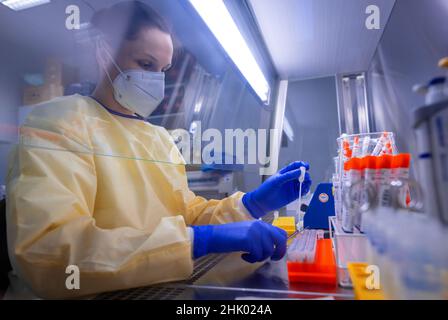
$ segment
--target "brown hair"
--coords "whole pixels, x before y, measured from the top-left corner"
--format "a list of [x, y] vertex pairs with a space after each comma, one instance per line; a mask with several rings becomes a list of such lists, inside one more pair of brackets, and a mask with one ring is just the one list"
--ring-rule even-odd
[[95, 31], [105, 36], [116, 48], [119, 47], [124, 40], [135, 40], [139, 31], [144, 27], [156, 28], [166, 33], [171, 34], [171, 28], [165, 20], [151, 7], [139, 1], [125, 1], [116, 4], [108, 8], [97, 11], [91, 19], [91, 25]]

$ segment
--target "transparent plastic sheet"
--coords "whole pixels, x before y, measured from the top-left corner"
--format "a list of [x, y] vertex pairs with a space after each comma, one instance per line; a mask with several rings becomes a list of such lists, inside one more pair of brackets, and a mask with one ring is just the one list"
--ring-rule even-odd
[[[435, 77], [443, 74], [443, 70], [437, 67], [437, 62], [446, 55], [446, 35], [448, 31], [448, 27], [445, 22], [448, 15], [448, 6], [446, 0], [433, 0], [429, 6], [425, 1], [413, 0], [401, 0], [396, 2], [389, 20], [386, 25], [382, 38], [367, 74], [372, 114], [377, 131], [387, 130], [396, 133], [396, 140], [401, 152], [412, 153], [413, 159], [417, 159], [416, 140], [412, 127], [412, 113], [414, 109], [424, 105], [424, 98], [412, 91], [413, 85], [421, 83], [426, 83]], [[419, 180], [417, 166], [412, 166], [411, 176]]]
[[[111, 270], [120, 275], [109, 279], [116, 290], [123, 283], [128, 283], [130, 287], [175, 277], [188, 271], [191, 263], [191, 247], [187, 226], [194, 224], [212, 224], [232, 222], [247, 219], [247, 215], [239, 206], [240, 192], [237, 184], [229, 183], [224, 185], [222, 176], [218, 174], [204, 175], [197, 179], [207, 190], [215, 188], [223, 194], [221, 201], [210, 201], [198, 195], [190, 188], [185, 159], [168, 131], [145, 121], [117, 116], [100, 107], [83, 108], [81, 101], [76, 108], [52, 106], [51, 102], [35, 109], [19, 129], [18, 141], [8, 145], [10, 156], [7, 184], [8, 228], [8, 244], [21, 253], [11, 258], [14, 269], [34, 278], [34, 286], [53, 272], [62, 278], [60, 263], [67, 267], [66, 256], [85, 273], [106, 273]], [[124, 267], [128, 263], [147, 270], [165, 259], [179, 261], [178, 271], [170, 275], [159, 268], [151, 274], [125, 273]], [[52, 261], [56, 270], [43, 267], [35, 272], [31, 270], [37, 261]], [[84, 293], [95, 292], [95, 282], [105, 278], [99, 277], [91, 280]], [[161, 257], [152, 259], [141, 259], [148, 252]], [[41, 234], [38, 239], [30, 238], [33, 232]], [[200, 174], [203, 162], [199, 162], [196, 169]], [[32, 245], [21, 251], [26, 241]], [[169, 246], [182, 246], [177, 250], [171, 250]], [[163, 246], [168, 250], [159, 250]]]
[[[73, 125], [68, 122], [57, 125], [51, 124], [52, 119], [35, 119], [31, 121], [41, 123], [41, 128], [25, 125], [20, 128], [17, 147], [27, 149], [39, 149], [54, 153], [56, 158], [58, 152], [72, 153], [76, 155], [87, 155], [97, 157], [114, 158], [124, 160], [130, 160], [141, 161], [171, 165], [184, 165], [185, 162], [169, 135], [165, 130], [140, 121], [134, 128], [112, 121], [83, 115], [83, 121], [89, 125]], [[47, 125], [55, 130], [45, 128]]]
[[[107, 168], [120, 175], [120, 179], [109, 183], [123, 184], [131, 183], [130, 178], [138, 180], [145, 175], [154, 176], [153, 168], [159, 170], [172, 185], [179, 179], [190, 187], [192, 191], [208, 199], [220, 199], [241, 190], [254, 189], [260, 182], [260, 159], [256, 157], [256, 163], [249, 163], [249, 152], [257, 152], [247, 139], [239, 141], [237, 136], [231, 136], [233, 147], [230, 151], [226, 149], [227, 145], [225, 130], [211, 129], [214, 134], [221, 135], [222, 145], [212, 144], [204, 139], [208, 129], [204, 124], [201, 132], [191, 132], [181, 128], [169, 131], [162, 127], [140, 119], [128, 118], [112, 114], [89, 97], [80, 97], [76, 98], [63, 98], [62, 103], [49, 102], [43, 105], [34, 107], [17, 130], [15, 139], [10, 142], [2, 142], [1, 149], [5, 159], [3, 177], [6, 185], [7, 170], [15, 161], [18, 165], [21, 160], [17, 152], [21, 152], [38, 161], [43, 158], [66, 164], [65, 168], [60, 168], [60, 174], [76, 174], [76, 162], [91, 163], [98, 176], [104, 176], [105, 172], [100, 168]], [[173, 179], [167, 172], [175, 171], [177, 179]], [[257, 179], [250, 179], [248, 188], [246, 178], [253, 176]], [[11, 161], [7, 159], [15, 155], [16, 159]], [[244, 139], [244, 129], [241, 135]]]
[[[412, 116], [411, 109], [402, 96], [404, 93], [399, 91], [396, 83], [403, 80], [400, 76], [392, 72], [388, 74], [385, 64], [381, 46], [379, 46], [373, 67], [369, 73], [369, 81], [371, 93], [373, 114], [375, 119], [376, 129], [379, 131], [384, 130], [394, 132], [396, 144], [400, 147], [400, 152], [410, 152], [414, 157], [417, 156], [416, 144], [416, 140], [412, 126]], [[413, 168], [414, 177], [417, 172], [416, 168]]]

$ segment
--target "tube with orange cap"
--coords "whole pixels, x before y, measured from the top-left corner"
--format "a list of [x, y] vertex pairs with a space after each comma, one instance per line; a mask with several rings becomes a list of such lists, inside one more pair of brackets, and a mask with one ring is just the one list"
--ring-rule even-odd
[[350, 144], [348, 140], [344, 140], [343, 143], [343, 153], [344, 159], [348, 160], [349, 159], [352, 157], [352, 151], [350, 147]]
[[352, 151], [349, 138], [347, 134], [342, 134], [340, 138], [338, 140], [340, 141], [339, 150], [341, 156], [342, 162], [343, 163], [352, 157]]
[[377, 167], [378, 173], [377, 171], [379, 186], [378, 193], [379, 205], [382, 207], [390, 207], [391, 203], [390, 194], [389, 190], [392, 174], [392, 161], [394, 157], [391, 155], [383, 155], [378, 157], [377, 158]]
[[361, 148], [360, 139], [357, 135], [354, 139], [352, 151], [352, 156], [353, 158], [360, 157], [362, 151]]
[[364, 139], [362, 144], [361, 157], [364, 157], [368, 155], [370, 143], [370, 136], [366, 136]]
[[[361, 162], [360, 158], [353, 158], [346, 162], [344, 169], [348, 172], [344, 186], [344, 194], [348, 197], [351, 188], [356, 184], [362, 180], [361, 171]], [[359, 199], [350, 199], [350, 203], [343, 202], [342, 225], [343, 230], [348, 233], [352, 233], [354, 225], [355, 217], [357, 208], [356, 207], [356, 203], [359, 203]]]
[[342, 208], [341, 213], [341, 223], [343, 223], [343, 221], [347, 219], [346, 216], [348, 213], [348, 207], [344, 197], [347, 192], [349, 192], [350, 184], [350, 177], [349, 173], [351, 169], [352, 160], [350, 159], [345, 162], [344, 163], [343, 168], [343, 172], [341, 184], [341, 196], [342, 194], [341, 200], [341, 204]]
[[[395, 156], [392, 162], [392, 179], [401, 181], [405, 184], [407, 183], [406, 182], [409, 178], [410, 164], [411, 160], [411, 155], [406, 153], [407, 154], [399, 154]], [[408, 207], [409, 204], [411, 199], [409, 189], [407, 189], [406, 192], [406, 197], [405, 202]]]
[[358, 202], [358, 204], [355, 209], [353, 221], [354, 226], [359, 230], [360, 230], [362, 218], [362, 212], [360, 209], [360, 204], [365, 202], [365, 177], [364, 178], [366, 164], [364, 160], [364, 158], [358, 158], [358, 160], [356, 164], [355, 162], [354, 168], [358, 170], [360, 176], [359, 181], [362, 183], [358, 186], [357, 195], [357, 199], [354, 200]]
[[380, 154], [383, 149], [383, 148], [387, 143], [389, 139], [388, 138], [388, 133], [384, 131], [377, 143], [372, 153], [373, 156], [377, 156], [380, 155]]
[[392, 143], [389, 140], [383, 147], [382, 152], [381, 150], [380, 156], [385, 155], [385, 154], [392, 155], [393, 153]]
[[[367, 156], [361, 159], [362, 165], [364, 184], [364, 188], [365, 192], [364, 192], [363, 196], [367, 197], [367, 188], [372, 188], [377, 189], [377, 179], [376, 175], [377, 171], [377, 165], [376, 163], [377, 157], [371, 156]], [[372, 214], [371, 210], [368, 212], [362, 213], [359, 218], [359, 219], [355, 224], [362, 233], [364, 233], [366, 228], [367, 219], [366, 215]], [[364, 200], [367, 201], [367, 199]]]

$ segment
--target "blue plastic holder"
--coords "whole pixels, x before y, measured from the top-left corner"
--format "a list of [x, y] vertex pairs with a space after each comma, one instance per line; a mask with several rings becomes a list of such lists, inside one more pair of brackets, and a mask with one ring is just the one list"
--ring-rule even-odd
[[335, 209], [333, 193], [332, 187], [332, 183], [320, 183], [317, 187], [315, 191], [312, 199], [305, 213], [304, 220], [304, 227], [311, 229], [329, 229], [329, 223], [328, 216], [335, 216]]

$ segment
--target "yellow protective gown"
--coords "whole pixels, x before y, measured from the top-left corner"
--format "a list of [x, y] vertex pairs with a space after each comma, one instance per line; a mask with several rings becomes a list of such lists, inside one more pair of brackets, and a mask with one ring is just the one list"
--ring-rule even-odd
[[[197, 196], [188, 189], [184, 162], [166, 129], [142, 121], [113, 115], [91, 98], [75, 95], [54, 100], [36, 107], [21, 129], [20, 141], [14, 151], [7, 180], [7, 226], [9, 253], [14, 270], [37, 295], [47, 298], [65, 298], [184, 279], [192, 273], [193, 266], [191, 242], [186, 225], [217, 224], [245, 220], [249, 217], [240, 207], [241, 192], [222, 200], [208, 200]], [[67, 276], [66, 269], [71, 264], [80, 269], [80, 290], [68, 290], [66, 286]]]

